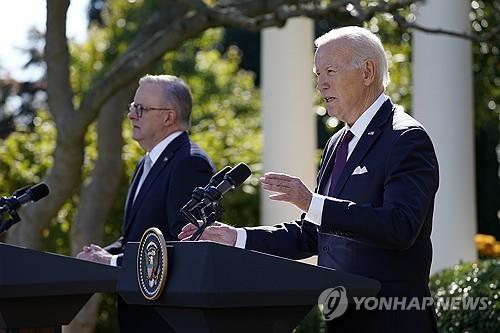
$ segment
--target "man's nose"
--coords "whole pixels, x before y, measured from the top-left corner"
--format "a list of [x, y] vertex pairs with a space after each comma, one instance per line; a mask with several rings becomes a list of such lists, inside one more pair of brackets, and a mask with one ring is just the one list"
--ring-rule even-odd
[[134, 111], [129, 110], [127, 114], [128, 119], [131, 120], [137, 120], [138, 118], [138, 116], [136, 112]]
[[320, 91], [329, 88], [329, 85], [327, 81], [321, 76], [319, 76], [317, 80], [316, 89]]

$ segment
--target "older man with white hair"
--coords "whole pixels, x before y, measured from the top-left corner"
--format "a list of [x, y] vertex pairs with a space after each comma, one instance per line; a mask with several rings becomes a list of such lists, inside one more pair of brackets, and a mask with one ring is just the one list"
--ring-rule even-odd
[[[430, 295], [428, 284], [432, 255], [431, 234], [434, 200], [438, 187], [438, 164], [432, 143], [421, 124], [395, 106], [384, 93], [389, 78], [384, 49], [379, 39], [368, 30], [358, 27], [344, 27], [330, 31], [317, 39], [314, 70], [317, 76], [317, 88], [323, 98], [328, 114], [344, 122], [345, 127], [332, 136], [326, 146], [318, 174], [316, 191], [310, 191], [299, 178], [279, 173], [267, 173], [261, 180], [263, 189], [273, 192], [270, 199], [292, 203], [304, 212], [300, 220], [269, 227], [239, 228], [219, 224], [207, 229], [201, 238], [295, 259], [318, 255], [318, 265], [372, 278], [382, 282], [380, 297], [391, 297], [399, 305], [389, 310], [372, 310], [350, 307], [346, 314], [327, 323], [332, 332], [437, 332], [436, 322], [432, 305], [428, 302]], [[194, 231], [195, 227], [186, 226], [178, 238], [186, 238]]]

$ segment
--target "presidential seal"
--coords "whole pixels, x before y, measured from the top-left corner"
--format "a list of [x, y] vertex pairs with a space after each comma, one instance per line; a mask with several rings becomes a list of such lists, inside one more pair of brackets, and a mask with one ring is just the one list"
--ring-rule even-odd
[[146, 299], [151, 300], [157, 300], [161, 295], [165, 286], [167, 274], [167, 266], [168, 262], [166, 244], [162, 232], [157, 228], [153, 227], [146, 230], [142, 237], [138, 248], [137, 259], [137, 277], [139, 288]]

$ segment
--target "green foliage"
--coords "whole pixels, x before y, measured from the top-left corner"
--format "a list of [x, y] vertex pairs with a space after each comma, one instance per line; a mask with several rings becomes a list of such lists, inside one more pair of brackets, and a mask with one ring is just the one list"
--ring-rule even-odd
[[[476, 172], [478, 216], [478, 232], [493, 235], [500, 239], [500, 225], [497, 213], [500, 209], [498, 198], [500, 196], [499, 159], [497, 148], [500, 142], [500, 85], [499, 46], [482, 42], [471, 43], [473, 55], [474, 92], [474, 111], [476, 154], [475, 162]], [[402, 105], [406, 111], [411, 113], [412, 83], [411, 58], [411, 35], [406, 32], [402, 33], [397, 29], [389, 14], [379, 14], [366, 23], [365, 27], [378, 34], [383, 42], [390, 65], [391, 80], [387, 88], [387, 93], [395, 103]], [[473, 30], [477, 32], [487, 32], [500, 25], [500, 0], [481, 1], [471, 0], [471, 10], [469, 16]], [[412, 13], [403, 13], [408, 16]]]
[[118, 332], [118, 318], [116, 310], [117, 308], [117, 294], [102, 294], [102, 298], [98, 313], [97, 323], [94, 333], [109, 333]]
[[[16, 190], [27, 185], [40, 182], [52, 164], [52, 157], [55, 147], [56, 129], [47, 112], [43, 110], [39, 110], [34, 121], [33, 131], [26, 131], [22, 128], [19, 128], [4, 140], [0, 140], [0, 195], [7, 196]], [[46, 246], [47, 250], [62, 253], [68, 253], [67, 239], [67, 232], [69, 229], [69, 221], [66, 217], [72, 207], [65, 205], [54, 220], [57, 230], [62, 231], [57, 233], [47, 242]], [[46, 240], [50, 234], [49, 229], [45, 229], [42, 234]]]
[[[213, 29], [205, 32], [201, 38], [185, 42], [176, 52], [169, 52], [153, 73], [168, 73], [183, 78], [191, 88], [194, 102], [192, 118], [191, 138], [205, 150], [219, 169], [227, 165], [234, 165], [240, 162], [246, 162], [251, 168], [254, 174], [243, 186], [229, 195], [224, 199], [225, 213], [225, 221], [238, 225], [257, 225], [259, 213], [258, 194], [258, 178], [261, 173], [260, 159], [262, 147], [260, 125], [258, 93], [253, 84], [253, 74], [239, 70], [239, 54], [234, 48], [222, 55], [215, 49], [222, 36], [221, 29]], [[128, 185], [137, 162], [144, 153], [131, 137], [131, 128], [129, 122], [125, 120], [123, 135], [125, 142], [123, 157], [125, 165], [125, 176], [120, 192], [119, 204], [113, 208], [113, 221], [106, 226], [105, 235], [119, 236], [123, 206]]]
[[[224, 199], [226, 222], [238, 225], [258, 225], [259, 207], [258, 179], [262, 170], [260, 159], [262, 148], [262, 136], [260, 128], [259, 95], [254, 85], [254, 74], [239, 70], [240, 54], [236, 48], [229, 48], [224, 54], [218, 51], [223, 29], [210, 29], [198, 38], [185, 42], [177, 51], [168, 53], [151, 71], [156, 74], [167, 73], [182, 77], [192, 89], [194, 101], [191, 136], [212, 158], [218, 168], [242, 162], [249, 164], [253, 172], [252, 178]], [[495, 148], [498, 143], [500, 79], [498, 61], [498, 47], [484, 44], [473, 44], [474, 56], [475, 100], [477, 144], [477, 175], [487, 175], [495, 178], [478, 177], [478, 192], [480, 221], [487, 220], [497, 224], [495, 200], [498, 196], [498, 163]], [[89, 41], [81, 45], [71, 44], [71, 81], [77, 105], [91, 85], [127, 48], [136, 36], [139, 26], [145, 23], [158, 5], [157, 1], [108, 1], [104, 17], [106, 28], [91, 28]], [[52, 164], [56, 129], [47, 113], [39, 110], [33, 133], [24, 132], [20, 129], [5, 140], [0, 140], [0, 195], [8, 195], [18, 188], [40, 181]], [[365, 25], [381, 36], [387, 47], [388, 56], [391, 60], [391, 83], [388, 88], [388, 93], [394, 101], [410, 109], [411, 92], [410, 35], [396, 31], [390, 18], [380, 14]], [[120, 236], [125, 197], [134, 168], [143, 152], [131, 138], [131, 129], [128, 120], [117, 119], [117, 124], [122, 123], [125, 142], [123, 149], [124, 173], [118, 195], [105, 228], [106, 244]], [[47, 251], [69, 254], [69, 230], [76, 211], [77, 194], [65, 204], [44, 234]], [[455, 275], [460, 275], [459, 281], [475, 274], [491, 284], [482, 283], [479, 291], [491, 290], [495, 284], [496, 296], [495, 310], [498, 317], [498, 290], [497, 286], [499, 266], [497, 261], [485, 266], [478, 264], [468, 273], [460, 271], [445, 272], [431, 282], [435, 292], [451, 285]], [[498, 26], [499, 0], [489, 1], [473, 1], [477, 6], [473, 20], [483, 29], [485, 24]], [[106, 295], [101, 307], [97, 332], [107, 332], [114, 330], [114, 299]], [[99, 153], [96, 147], [96, 132], [93, 124], [87, 134], [83, 176], [89, 174]], [[318, 317], [319, 313], [313, 310], [296, 332], [319, 331], [324, 328]], [[500, 233], [486, 232], [499, 237]], [[448, 320], [448, 313], [440, 316]], [[330, 126], [329, 134], [336, 126]], [[488, 212], [483, 218], [481, 212]], [[323, 124], [328, 119], [320, 119]]]
[[[223, 29], [212, 29], [205, 32], [202, 37], [186, 42], [176, 51], [168, 53], [158, 65], [151, 69], [151, 73], [158, 74], [166, 73], [178, 76], [185, 80], [192, 90], [194, 103], [192, 118], [191, 136], [212, 158], [218, 169], [226, 165], [234, 165], [239, 162], [245, 162], [252, 167], [253, 177], [246, 184], [226, 198], [224, 204], [226, 209], [225, 218], [228, 223], [243, 225], [258, 225], [258, 179], [261, 170], [260, 155], [262, 143], [259, 113], [260, 104], [258, 93], [254, 86], [254, 73], [239, 70], [240, 55], [235, 47], [231, 48], [223, 55], [217, 50], [223, 33]], [[99, 75], [106, 68], [130, 45], [140, 24], [154, 11], [155, 6], [147, 2], [138, 1], [134, 3], [122, 2], [111, 2], [109, 7], [105, 12], [104, 18], [107, 24], [106, 28], [92, 31], [90, 41], [83, 45], [73, 46], [72, 81], [77, 91], [84, 92]], [[126, 120], [123, 134], [126, 143], [123, 152], [123, 158], [125, 165], [125, 175], [118, 202], [123, 203], [128, 184], [136, 164], [143, 152], [131, 138], [130, 124]], [[117, 205], [113, 210], [112, 216], [117, 217], [105, 228], [106, 235], [118, 236], [123, 206]], [[85, 156], [85, 170], [91, 170], [93, 162], [98, 155], [89, 138]], [[95, 130], [90, 130], [87, 137], [95, 137]]]
[[[474, 63], [473, 67], [474, 83], [474, 100], [475, 138], [477, 199], [478, 211], [478, 233], [493, 235], [500, 240], [500, 226], [498, 214], [500, 207], [498, 198], [500, 197], [499, 158], [497, 150], [500, 142], [500, 65], [499, 56], [500, 50], [498, 45], [493, 45], [482, 42], [472, 44]], [[487, 32], [500, 25], [500, 0], [495, 0], [471, 1], [471, 9], [470, 18], [473, 30], [477, 32]]]
[[258, 225], [258, 178], [261, 173], [261, 167], [260, 160], [262, 148], [262, 138], [260, 128], [260, 119], [258, 111], [260, 107], [259, 96], [254, 86], [254, 74], [239, 70], [240, 57], [236, 48], [229, 48], [225, 54], [221, 54], [216, 48], [222, 37], [222, 29], [213, 29], [205, 32], [202, 38], [186, 42], [178, 51], [167, 54], [160, 72], [169, 73], [182, 77], [192, 89], [194, 101], [192, 120], [191, 138], [201, 146], [212, 158], [218, 169], [228, 165], [235, 165], [240, 162], [245, 162], [250, 166], [253, 172], [252, 177], [239, 189], [225, 198], [224, 205], [226, 209], [225, 216], [225, 221], [238, 225]]
[[[0, 182], [0, 195], [10, 195], [14, 190], [30, 184], [34, 184], [40, 182], [47, 171], [51, 166], [53, 161], [52, 157], [55, 148], [56, 132], [55, 124], [45, 110], [38, 110], [37, 115], [34, 121], [34, 131], [26, 132], [21, 128], [4, 140], [0, 140]], [[42, 232], [45, 244], [44, 247], [47, 251], [70, 255], [69, 234], [70, 226], [75, 210], [75, 199], [73, 198], [66, 202], [53, 220], [49, 228], [45, 228]]]
[[397, 27], [390, 14], [379, 14], [365, 24], [365, 28], [369, 29], [380, 37], [384, 45], [389, 65], [390, 80], [385, 93], [391, 98], [394, 103], [402, 106], [407, 112], [411, 112], [412, 71], [411, 54], [411, 35], [407, 32], [401, 32]]
[[20, 129], [11, 135], [5, 140], [0, 140], [0, 195], [6, 195], [11, 193], [16, 189], [34, 183], [39, 182], [52, 163], [51, 157], [54, 150], [55, 137], [56, 133], [54, 124], [48, 119], [48, 115], [42, 111], [35, 121], [35, 127], [33, 132], [25, 132]]
[[94, 26], [90, 28], [89, 32], [90, 40], [83, 44], [70, 44], [71, 58], [71, 83], [75, 93], [75, 100], [78, 104], [84, 94], [90, 87], [94, 80], [98, 79], [105, 70], [121, 55], [126, 51], [136, 34], [145, 17], [150, 16], [156, 6], [156, 1], [146, 1], [140, 0], [133, 3], [128, 1], [108, 1], [103, 12], [103, 18], [107, 26], [103, 29]]
[[299, 324], [294, 331], [294, 333], [325, 333], [327, 330], [326, 324], [322, 317], [321, 313], [318, 307], [319, 306], [315, 306], [304, 318]]
[[441, 332], [466, 332], [471, 333], [500, 332], [500, 260], [486, 260], [475, 263], [469, 263], [458, 265], [454, 267], [443, 271], [431, 277], [429, 285], [434, 299], [434, 304], [439, 305], [439, 297], [449, 297], [458, 298], [462, 300], [469, 297], [486, 297], [488, 300], [488, 306], [486, 310], [445, 309], [437, 305], [436, 309], [438, 320], [438, 327]]
[[[430, 280], [429, 285], [436, 309], [439, 331], [453, 333], [473, 333], [500, 332], [500, 260], [491, 259], [472, 263], [465, 263], [442, 271], [432, 276]], [[315, 307], [304, 319], [296, 329], [294, 333], [325, 332], [325, 324], [317, 307]], [[487, 298], [487, 308], [483, 310], [463, 309], [459, 306], [455, 309], [443, 306], [447, 300], [454, 298], [458, 306], [468, 298]], [[482, 305], [477, 299], [476, 304]]]
[[[202, 37], [185, 43], [178, 51], [167, 54], [155, 69], [155, 73], [167, 73], [179, 76], [186, 80], [192, 89], [194, 101], [191, 136], [212, 158], [218, 168], [242, 162], [249, 164], [254, 172], [252, 178], [243, 186], [225, 199], [225, 219], [228, 223], [243, 225], [257, 225], [259, 217], [257, 180], [261, 171], [260, 160], [262, 145], [260, 126], [258, 93], [253, 84], [253, 74], [239, 70], [239, 53], [235, 47], [222, 54], [216, 50], [222, 36], [222, 29], [208, 30]], [[138, 1], [134, 4], [127, 2], [110, 2], [111, 6], [106, 15], [108, 28], [91, 31], [89, 41], [81, 45], [71, 45], [71, 82], [75, 92], [75, 100], [77, 104], [90, 86], [99, 76], [130, 43], [145, 11], [151, 11], [151, 7], [143, 7]], [[20, 128], [5, 140], [0, 141], [0, 195], [8, 195], [18, 188], [40, 181], [52, 164], [52, 157], [55, 146], [56, 128], [48, 113], [39, 109], [33, 133]], [[129, 183], [136, 164], [144, 152], [131, 138], [131, 126], [124, 116], [123, 136], [125, 141], [123, 149], [123, 161], [125, 169], [118, 195], [105, 228], [105, 243], [113, 242], [121, 233], [124, 203]], [[49, 227], [43, 231], [46, 250], [64, 254], [70, 254], [69, 232], [79, 198], [77, 190], [75, 196], [67, 201]], [[85, 138], [86, 143], [83, 170], [83, 180], [89, 175], [99, 154], [96, 147], [97, 135], [94, 123], [89, 128]]]
[[[207, 30], [201, 37], [185, 42], [177, 51], [168, 53], [163, 59], [150, 73], [157, 74], [171, 74], [183, 78], [191, 88], [193, 96], [193, 106], [191, 138], [205, 150], [219, 169], [226, 165], [234, 165], [240, 162], [246, 162], [252, 169], [253, 175], [243, 186], [229, 195], [224, 200], [225, 213], [223, 218], [226, 222], [237, 225], [257, 225], [259, 213], [258, 178], [261, 173], [260, 159], [262, 147], [259, 112], [260, 104], [258, 93], [255, 87], [253, 74], [239, 69], [240, 55], [235, 47], [222, 54], [216, 49], [222, 37], [222, 29]], [[131, 137], [132, 131], [129, 121], [125, 119], [123, 125], [123, 135], [125, 144], [123, 148], [123, 159], [125, 171], [118, 195], [108, 221], [105, 226], [105, 242], [111, 242], [120, 236], [124, 203], [129, 183], [137, 162], [144, 153], [137, 143]], [[108, 332], [113, 330], [114, 324], [109, 322], [104, 318], [114, 318], [114, 297], [104, 295], [96, 330], [98, 332]], [[99, 152], [95, 148], [96, 137], [95, 126], [91, 126], [86, 138], [87, 142], [84, 170], [84, 176], [91, 170]], [[85, 61], [75, 60], [73, 68], [75, 74], [88, 67], [89, 58]], [[98, 76], [99, 72], [95, 72], [87, 77], [79, 76], [80, 86], [89, 86], [86, 81]], [[104, 32], [98, 32], [96, 38], [103, 38]], [[76, 59], [86, 54], [74, 53]], [[83, 44], [83, 49], [91, 47]], [[96, 43], [92, 39], [89, 44]], [[105, 38], [112, 38], [111, 34]]]

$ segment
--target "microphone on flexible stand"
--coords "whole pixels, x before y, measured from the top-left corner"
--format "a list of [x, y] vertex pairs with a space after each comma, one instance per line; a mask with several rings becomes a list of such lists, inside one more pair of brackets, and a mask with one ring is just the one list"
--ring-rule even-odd
[[49, 189], [47, 185], [43, 183], [41, 183], [32, 187], [26, 188], [26, 187], [15, 191], [11, 197], [4, 199], [4, 204], [3, 202], [4, 207], [0, 208], [0, 209], [5, 209], [16, 210], [20, 208], [21, 206], [30, 202], [35, 202], [43, 198], [49, 194]]
[[[20, 221], [20, 218], [17, 211], [20, 207], [30, 202], [35, 202], [43, 198], [49, 194], [49, 189], [47, 185], [43, 183], [41, 183], [31, 187], [26, 187], [16, 190], [12, 196], [7, 198], [4, 197], [0, 198], [0, 223], [2, 223], [0, 226], [0, 233], [1, 233], [9, 228], [14, 224]], [[4, 213], [9, 213], [11, 219], [4, 222], [2, 220]]]
[[210, 181], [204, 188], [200, 187], [195, 188], [192, 194], [192, 199], [185, 204], [181, 209], [187, 212], [197, 207], [201, 202], [205, 196], [205, 193], [209, 187], [217, 186], [223, 181], [225, 176], [231, 168], [230, 166], [226, 166], [217, 173], [211, 177]]
[[[217, 218], [220, 218], [221, 212], [220, 202], [224, 194], [242, 184], [251, 174], [249, 167], [244, 163], [240, 163], [226, 173], [222, 181], [216, 186], [210, 186], [206, 187], [205, 196], [197, 206], [203, 221], [202, 225], [199, 225], [194, 217], [195, 225], [198, 226], [198, 230], [191, 236], [190, 240], [198, 240], [206, 228], [215, 222]], [[212, 208], [213, 212], [207, 215], [205, 211], [208, 208]]]

